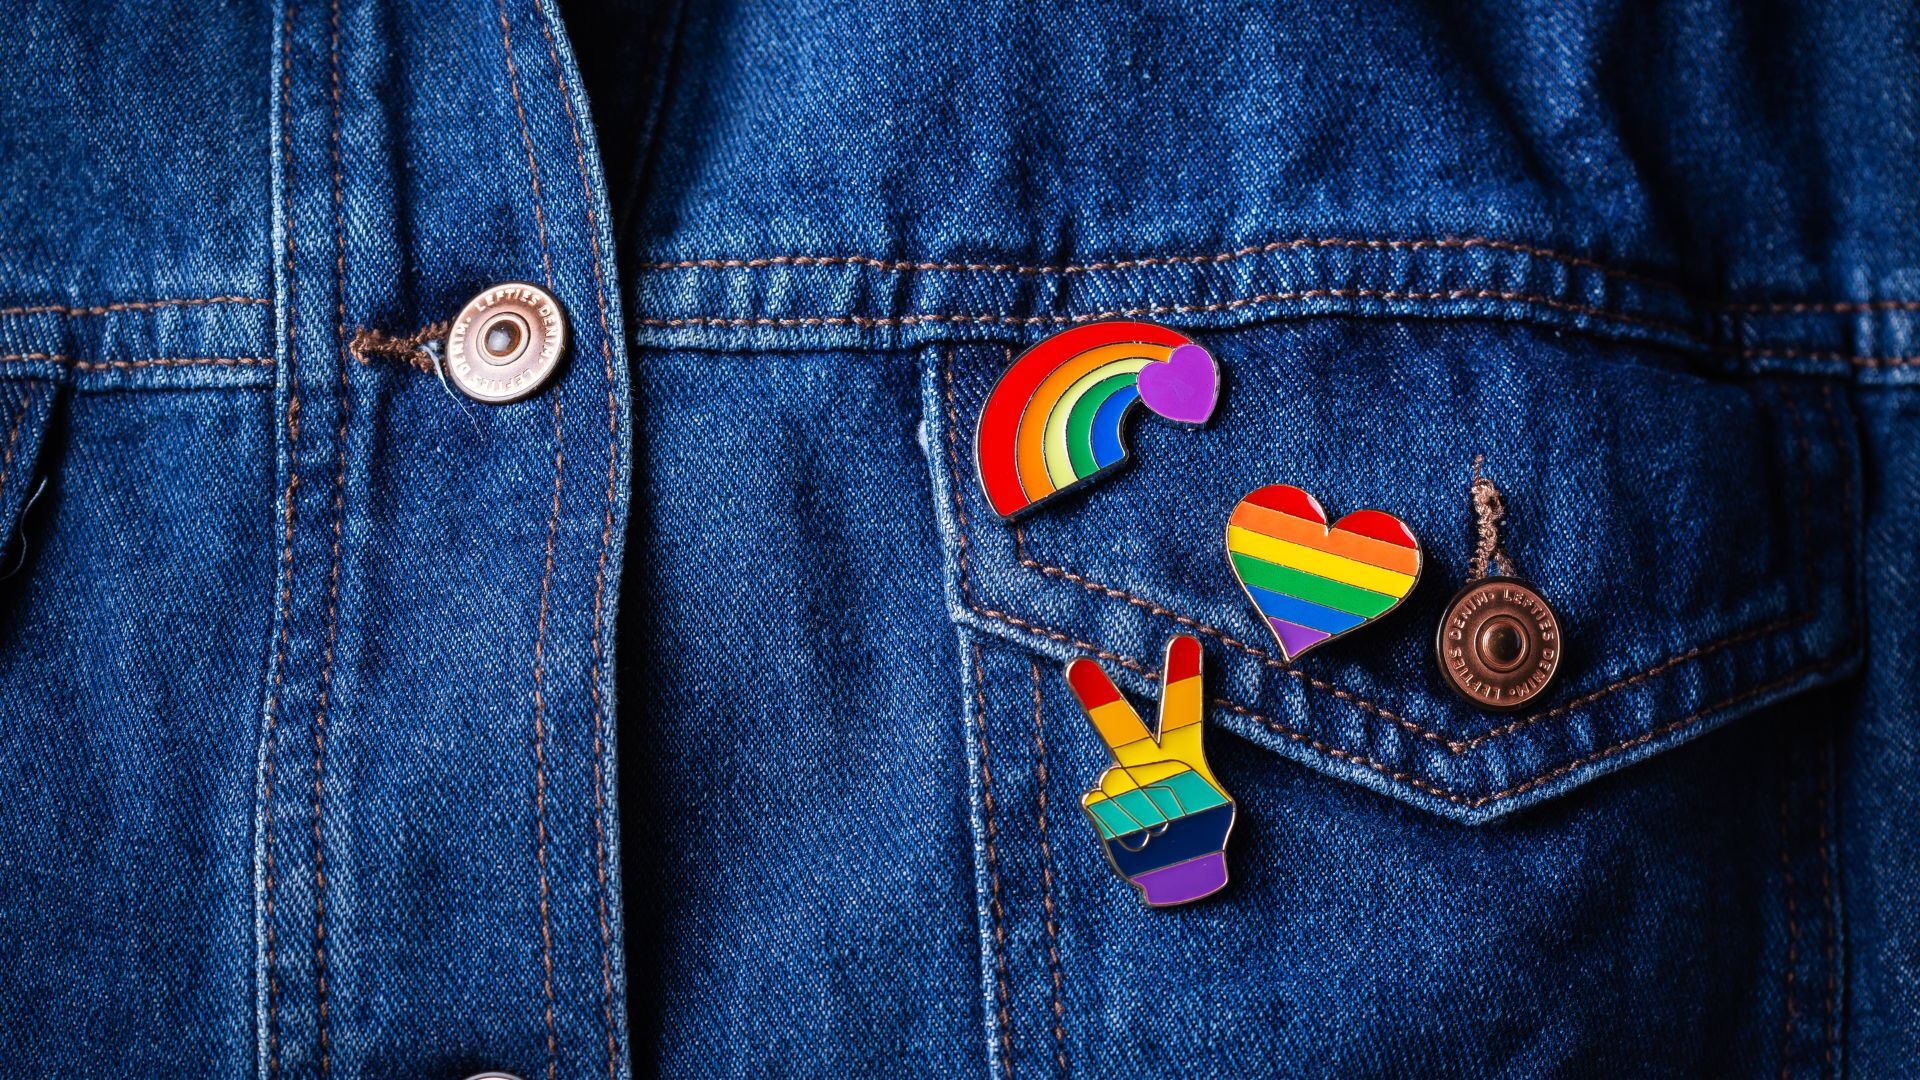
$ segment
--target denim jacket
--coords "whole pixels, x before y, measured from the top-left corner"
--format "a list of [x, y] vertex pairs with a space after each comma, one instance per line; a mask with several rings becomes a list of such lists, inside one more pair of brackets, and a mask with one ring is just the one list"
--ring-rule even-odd
[[[364, 0], [32, 0], [0, 23], [0, 787], [0, 1075], [115, 1077], [608, 1077], [1901, 1076], [1920, 1059], [1920, 736], [1920, 12], [1905, 2], [1123, 2]], [[1205, 346], [1225, 378], [1208, 427], [1135, 424], [1130, 467], [1009, 524], [987, 506], [972, 464], [981, 406], [1014, 356], [1062, 329], [1118, 318], [1156, 323]], [[1109, 759], [1061, 672], [1086, 657], [1146, 708], [1170, 637], [1201, 643], [1210, 766], [1237, 804], [1226, 889], [1197, 904], [1155, 911], [1110, 868], [1080, 804]], [[1398, 516], [1422, 544], [1420, 584], [1378, 625], [1290, 660], [1235, 582], [1220, 539], [1236, 499], [1270, 483]], [[1557, 614], [1564, 644], [1555, 683], [1516, 713], [1489, 713], [1451, 691], [1434, 649], [1449, 598], [1475, 574], [1475, 464], [1503, 496], [1502, 552]], [[466, 298], [500, 281], [533, 283], [559, 299], [571, 341], [555, 378], [521, 402], [478, 404], [446, 379], [439, 342]]]

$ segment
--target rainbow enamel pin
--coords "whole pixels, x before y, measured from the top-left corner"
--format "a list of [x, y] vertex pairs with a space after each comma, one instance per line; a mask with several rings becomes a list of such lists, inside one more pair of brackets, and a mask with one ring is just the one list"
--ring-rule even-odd
[[1144, 322], [1116, 321], [1084, 325], [1058, 333], [1023, 353], [999, 379], [982, 409], [975, 440], [976, 465], [990, 507], [1007, 521], [1060, 494], [1082, 485], [1122, 464], [1129, 454], [1125, 439], [1127, 419], [1136, 402], [1171, 422], [1198, 427], [1211, 419], [1219, 399], [1220, 373], [1212, 354], [1182, 334]]
[[1416, 585], [1422, 565], [1421, 549], [1411, 530], [1398, 518], [1379, 510], [1357, 510], [1331, 524], [1317, 498], [1291, 485], [1269, 485], [1247, 495], [1233, 508], [1225, 542], [1231, 568], [1289, 661], [1322, 644], [1377, 620], [1400, 604]]
[[1237, 806], [1207, 765], [1202, 742], [1205, 701], [1202, 680], [1203, 651], [1196, 637], [1174, 636], [1167, 648], [1158, 722], [1150, 729], [1096, 661], [1082, 658], [1067, 666], [1068, 685], [1116, 762], [1102, 774], [1098, 787], [1084, 794], [1081, 806], [1098, 832], [1110, 864], [1153, 907], [1173, 906], [1199, 899], [1225, 888], [1228, 878], [1225, 849]]

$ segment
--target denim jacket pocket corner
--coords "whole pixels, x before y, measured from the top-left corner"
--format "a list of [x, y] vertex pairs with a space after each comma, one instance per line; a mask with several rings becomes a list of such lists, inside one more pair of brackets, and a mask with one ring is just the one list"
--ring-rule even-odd
[[37, 374], [10, 373], [0, 380], [0, 575], [15, 563], [15, 541], [22, 519], [33, 502], [40, 451], [46, 444], [64, 384], [59, 369], [48, 364], [45, 371]]
[[[1189, 632], [1205, 644], [1216, 723], [1297, 762], [1465, 823], [1489, 822], [1700, 735], [1781, 699], [1842, 678], [1858, 663], [1858, 487], [1851, 415], [1843, 392], [1815, 381], [1705, 375], [1656, 347], [1600, 341], [1499, 322], [1318, 318], [1197, 334], [1228, 375], [1214, 423], [1199, 432], [1142, 419], [1132, 426], [1128, 467], [1010, 524], [986, 508], [972, 462], [974, 424], [983, 401], [1015, 350], [991, 344], [923, 349], [925, 400], [954, 615], [963, 624], [1060, 661], [1094, 656], [1131, 692], [1152, 697], [1167, 637]], [[1242, 495], [1275, 482], [1308, 489], [1333, 519], [1367, 507], [1398, 515], [1420, 539], [1424, 558], [1419, 584], [1395, 611], [1291, 663], [1284, 659], [1232, 574], [1223, 545], [1227, 518]], [[1503, 541], [1521, 576], [1556, 609], [1565, 645], [1555, 683], [1520, 712], [1486, 712], [1452, 693], [1436, 663], [1435, 633], [1451, 598], [1466, 582], [1475, 538], [1468, 489], [1476, 456], [1506, 499]]]

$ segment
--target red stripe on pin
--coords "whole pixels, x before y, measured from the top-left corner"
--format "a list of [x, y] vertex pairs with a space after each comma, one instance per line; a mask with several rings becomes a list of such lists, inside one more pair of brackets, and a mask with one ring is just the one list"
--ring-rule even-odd
[[1302, 489], [1288, 485], [1269, 485], [1250, 494], [1241, 501], [1324, 525], [1328, 521], [1324, 510], [1313, 496]]
[[1202, 667], [1202, 650], [1197, 640], [1189, 636], [1181, 635], [1173, 638], [1168, 646], [1164, 677], [1168, 685], [1182, 680], [1200, 676]]
[[1417, 548], [1417, 542], [1405, 524], [1396, 517], [1378, 510], [1358, 510], [1347, 515], [1337, 524], [1339, 529], [1407, 548]]
[[1071, 688], [1083, 707], [1089, 711], [1120, 699], [1120, 694], [1102, 670], [1097, 662], [1090, 659], [1081, 658], [1069, 663], [1066, 672]]

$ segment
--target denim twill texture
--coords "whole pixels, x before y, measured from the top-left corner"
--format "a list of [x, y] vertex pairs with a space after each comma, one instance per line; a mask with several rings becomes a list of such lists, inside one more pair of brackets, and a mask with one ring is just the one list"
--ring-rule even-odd
[[[899, 1076], [1904, 1075], [1915, 1057], [1914, 763], [1920, 324], [1920, 20], [1910, 4], [1315, 4], [553, 3], [313, 0], [197, 5], [45, 3], [0, 26], [13, 61], [0, 111], [0, 540], [0, 754], [0, 1075], [317, 1077]], [[1011, 528], [985, 511], [970, 467], [974, 418], [1009, 356], [1058, 328], [1115, 316], [1161, 321], [1201, 340], [1227, 371], [1219, 421], [1201, 433], [1141, 423], [1130, 468]], [[1226, 891], [1194, 908], [1152, 913], [1111, 873], [1075, 804], [1107, 762], [1059, 673], [1089, 655], [1145, 703], [1168, 635], [1187, 632], [1208, 651], [1211, 764], [1239, 804]], [[1234, 584], [1219, 545], [1233, 502], [1268, 482], [1305, 486], [1334, 512], [1383, 507], [1422, 537], [1427, 576], [1388, 620], [1287, 664]], [[1467, 571], [1476, 455], [1508, 499], [1507, 550], [1561, 617], [1569, 653], [1538, 708], [1491, 717], [1454, 698], [1432, 664], [1432, 629]], [[405, 342], [495, 282], [535, 282], [566, 306], [574, 345], [542, 395], [496, 408], [452, 395]]]

